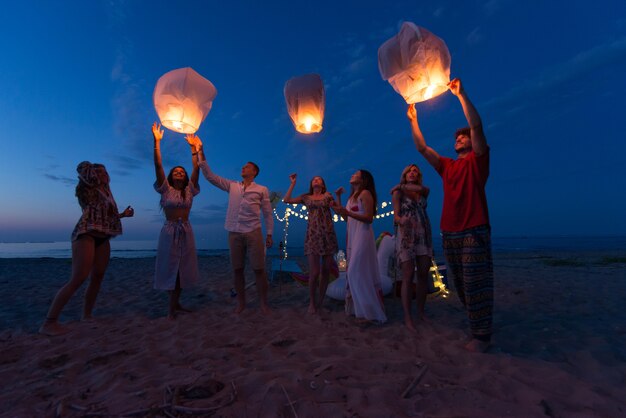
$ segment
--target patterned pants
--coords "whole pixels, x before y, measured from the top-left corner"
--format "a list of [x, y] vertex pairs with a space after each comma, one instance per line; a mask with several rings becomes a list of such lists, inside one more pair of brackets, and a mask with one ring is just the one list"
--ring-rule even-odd
[[456, 289], [461, 302], [466, 308], [470, 323], [470, 328], [474, 338], [484, 341], [489, 341], [492, 333], [492, 324], [494, 293], [493, 265], [492, 260], [490, 226], [481, 226], [458, 232], [450, 233], [442, 232], [444, 253], [448, 264], [448, 271], [452, 272]]

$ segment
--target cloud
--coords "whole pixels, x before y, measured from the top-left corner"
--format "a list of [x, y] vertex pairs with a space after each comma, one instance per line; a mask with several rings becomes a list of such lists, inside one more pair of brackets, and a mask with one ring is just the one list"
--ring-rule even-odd
[[51, 174], [45, 173], [44, 176], [46, 178], [53, 181], [59, 182], [66, 185], [70, 186], [74, 186], [77, 182], [77, 180], [73, 178], [70, 178], [62, 176], [58, 176]]
[[366, 56], [362, 56], [349, 63], [343, 68], [342, 72], [347, 75], [358, 73], [362, 71], [369, 66], [370, 58]]
[[342, 86], [339, 88], [339, 92], [342, 93], [350, 91], [358, 87], [363, 84], [364, 81], [361, 77], [360, 79], [356, 79], [351, 81], [347, 84]]
[[[136, 71], [133, 70], [132, 57], [136, 56], [134, 45], [125, 33], [128, 25], [124, 1], [112, 1], [108, 3], [109, 24], [111, 33], [118, 45], [114, 61], [111, 68], [110, 77], [116, 88], [114, 95], [111, 100], [114, 132], [122, 139], [125, 147], [140, 160], [147, 161], [151, 160], [152, 155], [145, 152], [145, 144], [148, 130], [145, 125], [145, 121], [150, 119], [148, 103], [150, 103], [149, 93], [150, 89], [146, 85], [145, 80], [135, 76]], [[128, 161], [121, 161], [125, 168], [132, 170], [139, 168], [139, 164], [128, 164]]]
[[501, 8], [502, 9], [507, 1], [503, 0], [490, 0], [483, 4], [482, 8], [485, 13], [487, 16], [491, 16], [498, 12]]
[[578, 54], [566, 61], [545, 70], [535, 77], [524, 82], [520, 82], [506, 93], [485, 103], [480, 107], [500, 109], [513, 102], [520, 106], [515, 111], [520, 111], [520, 107], [534, 106], [534, 101], [528, 99], [542, 96], [546, 96], [546, 92], [564, 84], [575, 86], [574, 81], [599, 69], [608, 67], [617, 62], [626, 61], [626, 36], [614, 41], [599, 45]]
[[140, 169], [144, 167], [144, 161], [131, 157], [119, 155], [112, 156], [112, 158], [119, 166], [128, 170], [133, 170]]
[[484, 38], [484, 37], [480, 32], [480, 27], [476, 27], [475, 29], [470, 32], [466, 38], [466, 42], [470, 45], [475, 45], [481, 42]]

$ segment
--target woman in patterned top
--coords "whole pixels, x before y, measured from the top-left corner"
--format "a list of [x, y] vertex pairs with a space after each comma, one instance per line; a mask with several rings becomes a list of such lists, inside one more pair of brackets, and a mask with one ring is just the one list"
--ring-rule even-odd
[[396, 242], [396, 257], [401, 270], [402, 279], [401, 296], [405, 319], [405, 326], [412, 331], [416, 331], [411, 315], [410, 301], [411, 297], [411, 286], [416, 266], [417, 270], [416, 300], [419, 319], [425, 319], [424, 310], [428, 287], [428, 277], [433, 255], [431, 228], [429, 219], [426, 210], [429, 188], [422, 185], [422, 173], [417, 165], [411, 164], [404, 169], [402, 173], [400, 183], [392, 189], [392, 200], [394, 212], [394, 222], [398, 227]]
[[79, 287], [90, 277], [89, 285], [85, 293], [83, 319], [91, 319], [92, 312], [110, 257], [110, 238], [122, 234], [121, 218], [134, 216], [134, 210], [129, 206], [120, 214], [109, 187], [110, 178], [103, 164], [93, 164], [84, 160], [77, 167], [79, 181], [75, 193], [82, 210], [82, 215], [74, 229], [71, 237], [72, 243], [72, 271], [70, 279], [57, 293], [50, 307], [45, 321], [39, 329], [40, 333], [51, 336], [63, 334], [70, 330], [58, 323], [58, 318], [64, 307]]
[[197, 283], [199, 279], [197, 255], [194, 234], [189, 220], [189, 216], [194, 196], [200, 192], [198, 181], [199, 173], [197, 153], [201, 143], [198, 137], [189, 134], [185, 138], [191, 147], [193, 169], [190, 179], [182, 166], [173, 167], [166, 178], [163, 168], [160, 147], [160, 143], [163, 137], [161, 126], [154, 123], [152, 127], [154, 142], [154, 159], [156, 178], [154, 185], [155, 190], [161, 194], [160, 205], [165, 215], [166, 220], [161, 230], [158, 243], [154, 283], [154, 289], [169, 290], [169, 318], [174, 319], [178, 311], [190, 312], [180, 305], [180, 296], [183, 288], [187, 288]]
[[[296, 183], [297, 174], [290, 174], [291, 183], [283, 199], [286, 204], [304, 204], [308, 210], [308, 222], [304, 246], [304, 254], [308, 257], [309, 273], [309, 288], [310, 300], [308, 314], [315, 314], [321, 309], [328, 285], [330, 270], [334, 255], [338, 250], [338, 246], [330, 209], [335, 206], [335, 201], [331, 194], [327, 192], [326, 186], [322, 177], [316, 176], [310, 181], [309, 192], [294, 198], [291, 195]], [[319, 276], [319, 299], [316, 304], [317, 282]]]

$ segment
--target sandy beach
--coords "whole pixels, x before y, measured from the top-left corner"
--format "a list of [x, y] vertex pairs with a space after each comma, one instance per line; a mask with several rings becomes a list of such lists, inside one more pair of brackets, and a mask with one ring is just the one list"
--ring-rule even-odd
[[411, 335], [403, 326], [400, 300], [389, 295], [385, 300], [389, 322], [382, 326], [362, 326], [345, 317], [342, 303], [328, 299], [321, 316], [306, 315], [308, 291], [282, 273], [270, 286], [270, 302], [275, 312], [269, 317], [260, 314], [254, 286], [248, 292], [248, 309], [238, 316], [232, 314], [230, 265], [226, 256], [200, 257], [202, 281], [198, 288], [183, 292], [182, 303], [194, 311], [168, 321], [166, 293], [152, 290], [154, 259], [112, 259], [91, 322], [81, 322], [82, 291], [71, 300], [60, 320], [72, 328], [71, 334], [50, 338], [36, 332], [57, 289], [69, 278], [70, 259], [0, 259], [0, 417], [103, 417], [124, 416], [147, 417], [197, 416], [242, 417], [626, 417], [626, 252], [610, 251], [593, 253], [569, 252], [513, 253], [495, 255], [496, 308], [493, 347], [484, 355], [464, 351], [468, 328], [464, 311], [453, 291], [448, 298], [430, 295], [426, 309], [431, 322], [419, 324], [418, 335]]

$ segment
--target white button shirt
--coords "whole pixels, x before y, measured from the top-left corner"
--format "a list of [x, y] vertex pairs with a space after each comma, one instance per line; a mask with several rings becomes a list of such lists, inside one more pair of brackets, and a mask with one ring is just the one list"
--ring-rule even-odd
[[266, 232], [267, 235], [272, 235], [273, 229], [273, 215], [267, 187], [258, 184], [253, 182], [244, 189], [243, 182], [226, 179], [212, 172], [205, 159], [198, 164], [205, 178], [215, 186], [229, 193], [229, 201], [225, 223], [225, 229], [230, 232], [247, 233], [261, 227], [260, 212], [262, 211], [265, 222]]

